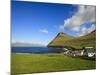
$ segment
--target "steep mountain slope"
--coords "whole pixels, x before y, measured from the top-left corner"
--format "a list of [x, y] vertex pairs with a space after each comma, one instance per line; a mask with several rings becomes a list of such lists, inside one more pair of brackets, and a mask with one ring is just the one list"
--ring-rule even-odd
[[66, 45], [65, 46], [66, 41], [67, 41], [74, 38], [74, 37], [64, 34], [66, 33], [61, 32], [59, 33], [58, 33], [56, 37], [48, 44], [48, 47], [65, 47]]
[[59, 33], [58, 36], [56, 36], [56, 37], [53, 41], [48, 44], [48, 47], [70, 47], [74, 48], [79, 49], [83, 47], [90, 46], [94, 46], [95, 48], [96, 42], [96, 31], [95, 31], [91, 32], [91, 33], [84, 36], [79, 37], [75, 38], [69, 36], [65, 34], [61, 35], [63, 34]]

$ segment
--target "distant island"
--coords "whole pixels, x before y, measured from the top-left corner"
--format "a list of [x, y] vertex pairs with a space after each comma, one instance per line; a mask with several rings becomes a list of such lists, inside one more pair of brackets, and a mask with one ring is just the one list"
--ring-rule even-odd
[[15, 42], [14, 44], [13, 42], [11, 46], [14, 47], [45, 47], [45, 45], [39, 44], [30, 43], [22, 42]]

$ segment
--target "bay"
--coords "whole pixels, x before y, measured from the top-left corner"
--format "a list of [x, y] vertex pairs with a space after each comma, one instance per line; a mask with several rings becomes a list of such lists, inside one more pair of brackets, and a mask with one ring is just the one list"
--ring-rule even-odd
[[39, 54], [52, 53], [61, 53], [63, 50], [60, 48], [55, 48], [41, 47], [12, 47], [11, 50], [12, 53], [30, 53]]

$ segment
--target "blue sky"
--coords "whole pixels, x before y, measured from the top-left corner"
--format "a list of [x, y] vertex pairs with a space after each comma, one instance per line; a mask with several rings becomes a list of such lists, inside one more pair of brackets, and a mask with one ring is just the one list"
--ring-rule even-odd
[[[47, 45], [59, 32], [63, 32], [72, 36], [76, 36], [75, 37], [87, 34], [94, 30], [95, 30], [95, 7], [93, 6], [88, 6], [86, 7], [82, 5], [79, 5], [63, 4], [45, 3], [33, 2], [13, 1], [12, 1], [11, 6], [11, 15], [12, 23], [11, 21], [12, 29], [12, 42], [27, 42], [38, 43]], [[86, 18], [82, 17], [86, 15]], [[87, 10], [90, 9], [90, 11]], [[94, 11], [91, 13], [90, 12]], [[90, 13], [90, 14], [86, 14], [89, 13]]]

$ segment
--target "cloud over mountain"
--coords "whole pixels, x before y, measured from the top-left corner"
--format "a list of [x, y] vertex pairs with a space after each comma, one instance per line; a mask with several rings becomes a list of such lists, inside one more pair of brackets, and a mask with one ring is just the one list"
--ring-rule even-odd
[[[93, 30], [94, 30], [95, 27], [94, 25], [91, 25], [90, 28], [86, 28], [86, 27], [81, 28], [82, 25], [86, 23], [95, 23], [96, 21], [96, 14], [95, 16], [96, 12], [95, 10], [96, 10], [95, 6], [88, 6], [80, 5], [82, 6], [78, 6], [78, 11], [71, 17], [64, 20], [64, 27], [67, 28], [68, 28], [73, 31], [80, 32], [81, 31], [83, 35], [83, 30], [86, 34], [87, 31], [87, 33]], [[92, 28], [93, 26], [94, 28]]]
[[90, 33], [96, 29], [95, 24], [92, 24], [91, 27], [87, 28], [85, 27], [81, 28], [80, 32], [82, 33], [78, 36], [82, 36], [89, 33]]

